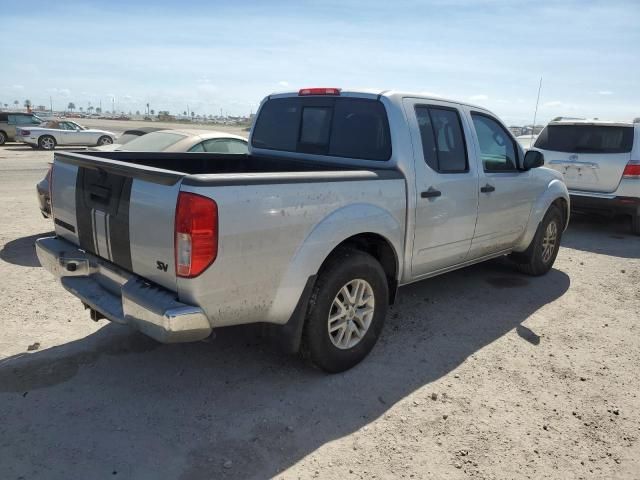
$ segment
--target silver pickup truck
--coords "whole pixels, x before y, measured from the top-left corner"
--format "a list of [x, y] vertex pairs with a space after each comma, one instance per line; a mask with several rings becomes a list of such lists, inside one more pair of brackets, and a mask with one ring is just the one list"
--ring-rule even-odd
[[542, 275], [552, 267], [569, 217], [569, 197], [560, 173], [542, 167], [543, 154], [531, 150], [526, 155], [504, 125], [488, 110], [467, 104], [394, 91], [370, 92], [320, 88], [272, 95], [263, 100], [250, 136], [250, 152], [246, 155], [109, 152], [74, 153], [56, 152], [51, 174], [53, 216], [56, 236], [37, 240], [37, 254], [41, 264], [90, 309], [92, 318], [127, 324], [162, 342], [196, 341], [208, 337], [216, 327], [260, 322], [291, 351], [303, 351], [317, 365], [330, 373], [345, 370], [360, 362], [372, 349], [382, 329], [388, 307], [400, 286], [499, 256], [510, 255], [516, 267], [531, 275]]

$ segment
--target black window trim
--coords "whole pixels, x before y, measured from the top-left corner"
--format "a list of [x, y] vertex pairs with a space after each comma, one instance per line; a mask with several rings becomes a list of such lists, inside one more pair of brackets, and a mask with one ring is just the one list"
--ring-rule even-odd
[[[270, 151], [279, 151], [293, 153], [324, 156], [329, 157], [351, 159], [360, 161], [381, 162], [387, 162], [393, 157], [393, 145], [387, 109], [381, 100], [364, 97], [336, 96], [334, 97], [307, 97], [304, 101], [309, 102], [306, 104], [302, 104], [298, 114], [298, 130], [296, 136], [296, 146], [294, 150], [269, 148], [254, 144], [255, 141], [252, 135], [251, 142], [251, 146], [258, 149]], [[378, 159], [355, 157], [328, 153], [330, 144], [335, 110], [335, 103], [341, 99], [376, 102], [380, 103], [384, 112], [384, 125], [389, 143], [389, 153], [387, 157]], [[300, 139], [302, 126], [302, 112], [305, 106], [329, 106], [332, 110], [329, 137], [329, 141], [326, 148], [326, 153], [320, 153], [304, 150], [300, 150], [300, 145], [308, 146], [311, 144], [300, 143]], [[267, 101], [277, 100], [290, 98], [295, 99], [301, 97], [282, 97], [272, 98], [268, 97]], [[259, 111], [256, 120], [256, 126], [260, 115]], [[318, 104], [310, 99], [319, 100]]]
[[[473, 123], [473, 116], [476, 115], [484, 117], [494, 121], [503, 129], [511, 140], [516, 155], [515, 164], [516, 162], [515, 168], [511, 169], [491, 170], [486, 170], [484, 163], [480, 157], [484, 173], [507, 173], [520, 172], [524, 171], [520, 167], [520, 161], [521, 163], [519, 145], [510, 131], [503, 124], [500, 120], [493, 116], [484, 112], [473, 110], [471, 110], [470, 113], [474, 130], [477, 138], [478, 134]], [[480, 147], [479, 142], [478, 138], [478, 147]], [[480, 156], [483, 154], [480, 150]]]
[[[423, 160], [428, 167], [438, 173], [449, 174], [458, 174], [469, 173], [470, 169], [466, 137], [462, 121], [462, 115], [459, 109], [455, 107], [436, 105], [438, 104], [414, 104], [414, 111], [417, 119], [417, 108], [421, 107], [426, 108], [430, 121], [435, 144], [436, 144], [436, 160], [438, 167], [436, 171], [429, 165], [423, 152]], [[431, 108], [442, 110], [447, 110], [452, 111], [457, 114], [458, 122], [462, 136], [465, 159], [465, 170], [444, 170], [440, 169], [440, 159], [439, 159], [437, 138], [435, 134], [435, 130], [433, 128], [433, 121], [431, 115]], [[420, 138], [422, 143], [422, 137], [420, 133]]]

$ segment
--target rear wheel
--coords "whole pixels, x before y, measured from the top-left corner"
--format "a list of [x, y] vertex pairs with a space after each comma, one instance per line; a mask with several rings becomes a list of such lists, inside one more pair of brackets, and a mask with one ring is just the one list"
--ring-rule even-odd
[[328, 372], [335, 373], [349, 369], [366, 357], [375, 344], [381, 332], [388, 307], [388, 285], [384, 270], [378, 261], [369, 254], [354, 249], [345, 249], [334, 254], [323, 268], [318, 278], [309, 302], [303, 337], [303, 352], [307, 353], [314, 364]]
[[43, 135], [45, 136], [40, 137], [38, 141], [38, 145], [40, 149], [47, 150], [52, 150], [56, 147], [56, 142], [54, 138], [53, 137], [48, 135]]
[[7, 137], [5, 133], [6, 132], [0, 131], [0, 145], [2, 145], [6, 142], [7, 138]]
[[537, 276], [545, 274], [552, 268], [559, 250], [563, 226], [563, 215], [559, 208], [554, 205], [549, 207], [542, 221], [539, 225], [533, 240], [527, 250], [521, 253], [515, 253], [511, 255], [519, 270], [530, 275]]
[[112, 138], [108, 136], [101, 136], [98, 140], [97, 145], [99, 145], [99, 146], [112, 144], [113, 142]]

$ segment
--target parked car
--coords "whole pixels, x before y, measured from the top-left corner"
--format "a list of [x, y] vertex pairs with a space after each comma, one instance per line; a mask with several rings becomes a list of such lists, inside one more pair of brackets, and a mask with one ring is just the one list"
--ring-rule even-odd
[[544, 154], [548, 166], [562, 173], [569, 190], [572, 208], [576, 210], [593, 211], [610, 214], [621, 214], [630, 216], [633, 233], [640, 234], [640, 123], [626, 123], [591, 120], [562, 120], [549, 123], [540, 134], [534, 145], [535, 149]]
[[247, 140], [240, 136], [218, 131], [203, 129], [157, 129], [147, 135], [134, 139], [123, 145], [116, 144], [95, 148], [95, 150], [106, 151], [170, 152], [201, 152], [243, 154], [248, 152]]
[[130, 129], [123, 132], [115, 141], [112, 145], [116, 146], [125, 144], [132, 140], [145, 135], [156, 131], [161, 130], [161, 128], [149, 127], [139, 127], [141, 128]]
[[84, 127], [70, 120], [54, 120], [35, 127], [19, 127], [15, 137], [16, 141], [22, 142], [27, 144], [34, 148], [40, 148], [46, 150], [52, 150], [57, 146], [79, 146], [104, 145], [113, 143], [116, 136], [113, 132], [96, 129], [92, 129]]
[[15, 141], [16, 133], [16, 129], [20, 127], [30, 127], [39, 125], [44, 122], [42, 119], [31, 113], [15, 112], [0, 112], [0, 145], [2, 145], [8, 141]]
[[400, 286], [506, 254], [522, 272], [540, 276], [552, 268], [569, 215], [569, 196], [560, 173], [542, 166], [544, 156], [535, 150], [525, 153], [498, 117], [481, 107], [414, 94], [385, 91], [374, 93], [323, 88], [268, 96], [261, 104], [250, 137], [249, 154], [240, 156], [208, 153], [92, 152], [55, 154], [52, 175], [55, 236], [36, 240], [39, 262], [90, 309], [92, 319], [104, 318], [131, 326], [164, 343], [206, 339], [216, 327], [259, 322], [293, 352], [303, 343], [313, 363], [333, 373], [353, 367], [369, 353], [381, 332], [389, 303], [393, 302]]

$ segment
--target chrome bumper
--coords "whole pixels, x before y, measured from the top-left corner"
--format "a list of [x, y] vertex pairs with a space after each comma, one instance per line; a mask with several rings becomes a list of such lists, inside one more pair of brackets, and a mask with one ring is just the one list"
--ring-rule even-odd
[[142, 278], [121, 269], [111, 263], [85, 252], [69, 242], [56, 237], [47, 237], [36, 240], [36, 253], [42, 266], [60, 280], [64, 288], [76, 296], [86, 305], [113, 322], [132, 326], [147, 335], [162, 343], [171, 343], [195, 341], [208, 337], [211, 333], [211, 325], [201, 308], [178, 302], [174, 293], [150, 283]]

